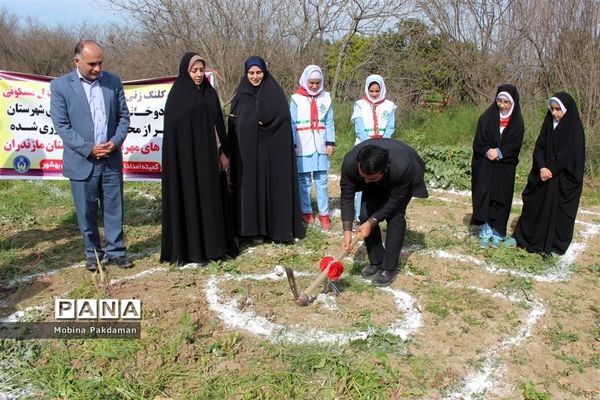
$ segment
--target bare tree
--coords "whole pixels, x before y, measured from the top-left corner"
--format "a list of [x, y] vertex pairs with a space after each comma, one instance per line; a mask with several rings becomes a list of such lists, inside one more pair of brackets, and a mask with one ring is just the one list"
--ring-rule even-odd
[[248, 56], [254, 54], [263, 56], [267, 61], [274, 60], [276, 65], [280, 60], [285, 64], [288, 57], [280, 57], [291, 52], [280, 52], [281, 47], [288, 48], [282, 38], [282, 24], [287, 23], [288, 0], [257, 2], [246, 0], [217, 0], [209, 2], [202, 0], [144, 0], [135, 2], [127, 0], [108, 0], [114, 7], [129, 12], [132, 18], [136, 20], [139, 30], [138, 38], [155, 49], [156, 62], [163, 68], [176, 72], [177, 62], [185, 51], [198, 51], [206, 57], [210, 67], [214, 68], [221, 77], [221, 90], [227, 97], [231, 95], [239, 77], [243, 72], [243, 60]]
[[519, 61], [520, 68], [528, 74], [524, 79], [533, 98], [547, 98], [550, 93], [559, 90], [569, 91], [577, 100], [584, 125], [588, 132], [586, 165], [591, 177], [599, 173], [599, 141], [594, 133], [600, 129], [600, 112], [597, 105], [600, 100], [600, 3], [592, 0], [574, 0], [557, 3], [546, 0], [518, 0], [518, 11], [510, 22], [511, 26], [527, 40], [519, 42], [518, 51], [522, 57]]
[[516, 0], [495, 0], [489, 1], [467, 0], [435, 0], [425, 1], [417, 0], [418, 7], [437, 30], [451, 39], [448, 43], [447, 56], [455, 65], [458, 72], [462, 74], [462, 80], [470, 92], [469, 97], [477, 103], [489, 100], [489, 94], [500, 81], [510, 80], [518, 84], [518, 77], [512, 70], [519, 70], [515, 68], [504, 69], [498, 67], [506, 64], [509, 59], [513, 66], [513, 52], [523, 40], [522, 35], [515, 31], [511, 26]]
[[334, 94], [339, 83], [339, 72], [344, 61], [348, 43], [355, 34], [372, 35], [393, 27], [402, 14], [402, 2], [394, 3], [384, 0], [267, 0], [259, 2], [247, 0], [188, 0], [184, 1], [170, 0], [143, 0], [134, 2], [127, 0], [107, 0], [116, 8], [128, 11], [137, 22], [141, 31], [154, 41], [156, 47], [169, 54], [170, 63], [176, 58], [173, 53], [181, 53], [187, 50], [196, 49], [206, 55], [210, 62], [222, 75], [224, 84], [223, 91], [229, 96], [242, 71], [243, 59], [252, 54], [262, 55], [268, 62], [270, 67], [285, 88], [292, 89], [307, 60], [312, 63], [322, 60], [329, 41], [342, 38], [344, 44], [340, 47], [331, 89]]
[[556, 77], [555, 87], [568, 89], [578, 102], [584, 124], [588, 130], [587, 141], [586, 163], [591, 176], [596, 176], [600, 171], [600, 141], [595, 133], [600, 129], [600, 111], [598, 107], [600, 100], [600, 4], [596, 1], [581, 0], [568, 4], [563, 4], [558, 8], [556, 17], [557, 27], [557, 38], [550, 61], [550, 73], [552, 77]]
[[48, 76], [59, 74], [68, 70], [73, 65], [68, 63], [72, 58], [72, 53], [75, 42], [73, 33], [62, 28], [48, 28], [34, 19], [28, 19], [24, 21], [0, 9], [0, 63], [4, 68], [19, 71]]
[[338, 10], [334, 14], [338, 18], [331, 22], [333, 31], [337, 36], [341, 38], [336, 58], [335, 69], [334, 75], [332, 79], [331, 92], [335, 99], [339, 84], [340, 76], [340, 72], [344, 63], [349, 45], [354, 36], [358, 34], [366, 36], [376, 35], [392, 28], [396, 26], [402, 18], [408, 14], [404, 7], [407, 3], [403, 1], [391, 2], [384, 0], [349, 0], [345, 1], [341, 1], [333, 6]]

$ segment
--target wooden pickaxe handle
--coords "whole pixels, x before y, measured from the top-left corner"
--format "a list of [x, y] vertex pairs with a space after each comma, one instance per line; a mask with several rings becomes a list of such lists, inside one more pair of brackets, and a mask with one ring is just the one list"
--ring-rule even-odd
[[289, 267], [286, 267], [285, 269], [289, 285], [295, 300], [297, 300], [299, 296], [296, 283], [293, 269]]
[[327, 277], [331, 266], [335, 261], [345, 258], [351, 251], [359, 240], [360, 235], [356, 235], [352, 240], [349, 245], [344, 251], [338, 258], [334, 258], [309, 285], [297, 298], [296, 303], [301, 306], [305, 306], [308, 305], [310, 298], [310, 293], [314, 291], [318, 287], [322, 284]]

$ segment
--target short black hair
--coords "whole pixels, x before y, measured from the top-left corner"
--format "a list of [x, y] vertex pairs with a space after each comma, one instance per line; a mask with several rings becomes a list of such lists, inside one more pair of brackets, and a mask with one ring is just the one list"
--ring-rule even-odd
[[85, 46], [90, 44], [94, 44], [101, 48], [102, 50], [102, 46], [97, 42], [93, 40], [89, 39], [83, 39], [78, 42], [75, 47], [74, 52], [74, 56], [76, 57], [80, 57], [82, 53]]
[[389, 164], [389, 152], [388, 150], [375, 145], [367, 145], [359, 151], [357, 159], [360, 169], [364, 174], [369, 175], [380, 173], [384, 173], [387, 171]]

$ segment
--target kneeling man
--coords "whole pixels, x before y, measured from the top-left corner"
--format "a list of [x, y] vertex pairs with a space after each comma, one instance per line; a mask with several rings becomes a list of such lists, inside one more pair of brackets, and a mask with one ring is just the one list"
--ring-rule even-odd
[[[360, 218], [361, 225], [357, 229], [357, 234], [361, 234], [366, 246], [370, 265], [362, 270], [363, 277], [372, 277], [372, 283], [377, 286], [388, 286], [394, 279], [398, 271], [398, 262], [406, 231], [405, 211], [412, 197], [427, 198], [428, 194], [424, 181], [425, 163], [415, 150], [402, 142], [390, 139], [371, 139], [357, 145], [345, 155], [342, 166], [341, 177], [341, 215], [343, 223], [344, 236], [342, 247], [347, 248], [351, 242], [354, 213], [354, 193], [362, 191]], [[384, 248], [379, 224], [383, 220], [387, 220], [387, 234]]]

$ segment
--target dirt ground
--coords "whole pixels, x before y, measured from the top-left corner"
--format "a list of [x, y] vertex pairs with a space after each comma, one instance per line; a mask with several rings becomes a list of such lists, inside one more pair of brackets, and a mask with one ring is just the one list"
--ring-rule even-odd
[[[418, 342], [417, 353], [429, 356], [440, 372], [438, 380], [423, 398], [468, 398], [511, 399], [522, 398], [520, 384], [530, 382], [546, 390], [555, 399], [600, 399], [600, 270], [600, 208], [580, 209], [571, 250], [556, 261], [564, 273], [557, 278], [545, 273], [528, 275], [516, 265], [499, 266], [490, 261], [490, 250], [479, 249], [469, 227], [470, 199], [465, 194], [433, 190], [430, 199], [412, 201], [407, 212], [408, 233], [403, 252], [403, 268], [388, 291], [375, 288], [357, 274], [366, 263], [364, 247], [345, 261], [346, 271], [339, 284], [340, 296], [322, 295], [305, 308], [295, 305], [286, 279], [274, 272], [277, 265], [286, 266], [286, 260], [294, 257], [293, 252], [312, 252], [299, 241], [293, 248], [272, 244], [247, 247], [237, 260], [241, 275], [195, 267], [176, 269], [159, 263], [157, 249], [137, 258], [135, 268], [127, 271], [111, 268], [107, 297], [141, 299], [143, 306], [143, 327], [176, 325], [185, 309], [198, 328], [198, 335], [211, 333], [217, 337], [235, 333], [242, 335], [248, 343], [283, 340], [294, 337], [300, 342], [317, 343], [331, 334], [339, 339], [376, 329], [406, 333], [406, 339]], [[0, 297], [0, 318], [31, 307], [43, 306], [52, 320], [53, 297], [62, 297], [91, 278], [82, 266], [67, 266], [50, 274], [4, 284]], [[315, 262], [295, 268], [298, 288], [304, 289], [318, 272], [318, 259], [326, 254], [312, 254]], [[339, 214], [334, 214], [332, 231], [326, 235], [330, 254], [337, 254], [341, 232]], [[150, 370], [154, 361], [150, 357], [138, 361]], [[183, 354], [178, 361], [194, 365], [194, 359]], [[531, 284], [521, 289], [515, 281], [519, 277]], [[565, 333], [576, 334], [576, 339], [564, 340]], [[282, 332], [298, 332], [297, 336], [282, 336]], [[225, 370], [244, 366], [222, 365]], [[507, 295], [506, 285], [516, 288]], [[511, 217], [511, 225], [515, 224], [516, 214]], [[405, 366], [397, 365], [399, 375]], [[402, 295], [405, 303], [398, 303]]]

